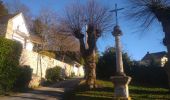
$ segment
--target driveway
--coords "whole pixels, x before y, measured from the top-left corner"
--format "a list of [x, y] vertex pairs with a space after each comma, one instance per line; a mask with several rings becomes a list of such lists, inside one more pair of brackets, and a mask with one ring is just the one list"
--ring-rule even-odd
[[62, 100], [62, 99], [64, 92], [68, 91], [74, 88], [80, 81], [80, 79], [70, 79], [68, 80], [62, 81], [55, 84], [49, 87], [41, 87], [36, 89], [32, 91], [30, 91], [23, 93], [18, 93], [14, 95], [12, 95], [0, 97], [0, 100]]

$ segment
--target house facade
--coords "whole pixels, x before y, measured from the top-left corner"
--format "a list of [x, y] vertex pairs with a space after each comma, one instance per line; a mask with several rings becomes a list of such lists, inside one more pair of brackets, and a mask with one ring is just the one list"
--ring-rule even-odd
[[3, 32], [1, 32], [1, 36], [2, 34], [5, 38], [14, 40], [18, 41], [22, 44], [24, 49], [31, 51], [33, 50], [34, 43], [31, 40], [29, 32], [28, 27], [26, 24], [24, 17], [22, 13], [17, 14], [9, 15], [8, 15], [0, 17], [0, 19], [4, 21], [3, 23], [0, 23], [1, 25], [1, 29], [3, 26]]
[[142, 59], [140, 62], [141, 64], [148, 65], [154, 62], [155, 63], [159, 64], [159, 66], [164, 67], [165, 64], [168, 60], [167, 55], [168, 54], [164, 51], [160, 52], [152, 53], [147, 52], [147, 53]]

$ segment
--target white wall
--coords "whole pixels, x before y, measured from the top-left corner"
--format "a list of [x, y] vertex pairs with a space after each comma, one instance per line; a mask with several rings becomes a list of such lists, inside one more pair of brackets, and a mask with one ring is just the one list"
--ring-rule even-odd
[[[22, 43], [23, 47], [24, 49], [24, 46], [27, 50], [32, 51], [33, 49], [33, 43], [29, 40], [26, 41], [26, 44], [24, 38], [16, 33], [18, 32], [24, 36], [29, 37], [30, 36], [29, 31], [27, 27], [26, 23], [24, 19], [24, 15], [23, 17], [22, 13], [21, 13], [17, 15], [8, 21], [11, 21], [10, 25], [11, 23], [12, 25], [11, 24], [12, 27], [13, 28], [9, 30], [12, 30], [13, 33], [9, 33], [13, 36], [7, 37], [5, 38], [16, 40]], [[10, 27], [8, 27], [8, 28], [12, 28]], [[9, 34], [8, 32], [7, 34]]]
[[161, 60], [161, 67], [165, 67], [164, 66], [168, 60], [168, 58], [166, 57], [162, 57]]
[[25, 33], [25, 35], [29, 36], [29, 31], [26, 24], [23, 16], [21, 12], [20, 14], [16, 15], [12, 20], [13, 26], [13, 30], [17, 30], [17, 29], [21, 32]]
[[75, 74], [79, 77], [83, 77], [84, 75], [84, 69], [83, 71], [80, 67], [80, 69], [75, 71], [74, 69], [73, 71], [73, 66], [68, 64], [52, 58], [46, 57], [48, 56], [41, 55], [35, 52], [29, 51], [24, 49], [21, 56], [20, 60], [20, 64], [23, 65], [29, 65], [33, 70], [33, 74], [38, 74], [36, 75], [41, 76], [41, 72], [42, 73], [42, 77], [45, 78], [46, 71], [48, 68], [52, 68], [56, 66], [60, 66], [63, 69], [64, 73], [68, 78], [69, 75], [70, 77], [72, 72], [77, 73], [79, 74]]
[[76, 67], [76, 64], [75, 64], [72, 69], [72, 73], [76, 74], [74, 75], [78, 77], [83, 77], [84, 75], [84, 71], [83, 66]]

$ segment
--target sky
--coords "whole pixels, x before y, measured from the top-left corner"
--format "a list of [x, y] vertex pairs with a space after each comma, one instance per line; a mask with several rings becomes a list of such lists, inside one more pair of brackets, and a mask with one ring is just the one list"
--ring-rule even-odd
[[[114, 6], [116, 2], [118, 5], [118, 7], [125, 8], [124, 11], [120, 11], [118, 14], [119, 18], [119, 25], [123, 33], [123, 35], [121, 38], [121, 42], [123, 51], [128, 53], [132, 60], [141, 60], [144, 55], [148, 52], [153, 53], [155, 52], [166, 51], [166, 47], [163, 45], [162, 40], [164, 38], [164, 34], [162, 31], [162, 27], [160, 23], [158, 22], [154, 23], [154, 25], [146, 30], [145, 31], [141, 29], [144, 26], [139, 26], [139, 22], [136, 22], [129, 19], [126, 16], [128, 12], [126, 11], [129, 7], [129, 5], [127, 2], [127, 0], [95, 0], [102, 4], [112, 7], [114, 10]], [[21, 2], [22, 3], [28, 6], [31, 12], [34, 16], [38, 15], [39, 11], [43, 8], [49, 8], [56, 11], [58, 14], [58, 15], [62, 14], [65, 8], [74, 2], [76, 1], [74, 0], [20, 0]], [[107, 32], [105, 36], [100, 38], [99, 39], [97, 42], [97, 47], [100, 53], [104, 52], [106, 48], [115, 46], [114, 38], [111, 34], [111, 32]], [[84, 3], [88, 0], [80, 0], [81, 3]], [[6, 2], [10, 2], [13, 0], [2, 0]]]

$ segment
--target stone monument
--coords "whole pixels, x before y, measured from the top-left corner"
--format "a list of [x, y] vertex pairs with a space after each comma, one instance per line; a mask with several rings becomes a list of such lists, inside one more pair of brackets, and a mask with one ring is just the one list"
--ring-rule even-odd
[[113, 31], [112, 34], [115, 38], [116, 55], [116, 75], [111, 77], [112, 81], [114, 85], [114, 95], [113, 99], [116, 100], [130, 100], [129, 94], [128, 85], [131, 80], [131, 77], [127, 76], [126, 75], [124, 72], [123, 66], [122, 55], [121, 47], [120, 38], [121, 34], [122, 36], [122, 31], [121, 31], [119, 26], [118, 24], [117, 13], [118, 11], [124, 9], [122, 8], [118, 9], [117, 7], [117, 3], [115, 6], [115, 9], [110, 12], [115, 12], [116, 14], [116, 26], [115, 26]]

